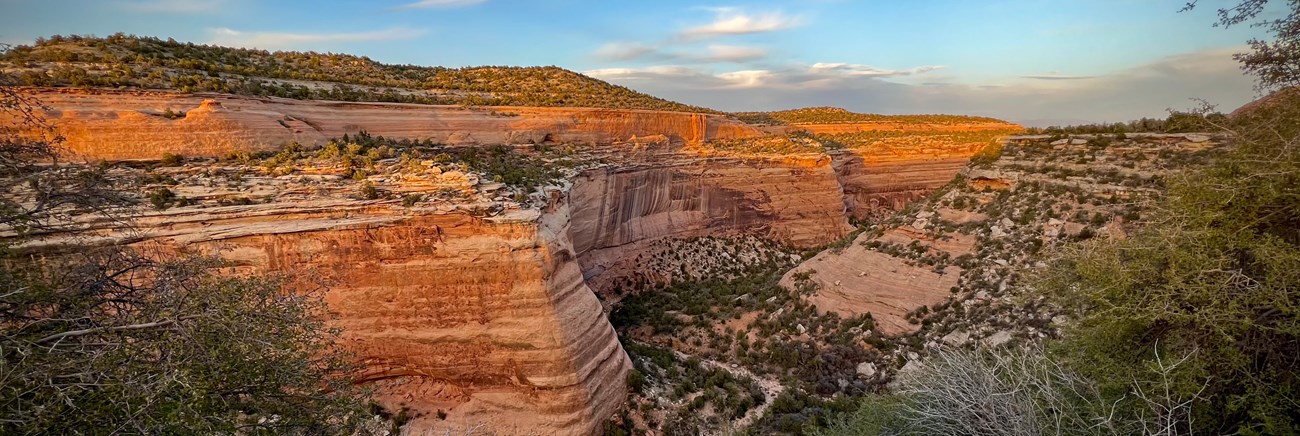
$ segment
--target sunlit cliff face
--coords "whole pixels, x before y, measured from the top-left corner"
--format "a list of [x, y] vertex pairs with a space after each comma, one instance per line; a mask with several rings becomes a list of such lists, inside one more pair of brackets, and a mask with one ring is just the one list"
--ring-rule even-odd
[[[560, 433], [592, 433], [621, 404], [628, 361], [593, 291], [639, 270], [635, 260], [654, 240], [746, 233], [797, 247], [814, 247], [837, 240], [852, 231], [849, 218], [901, 206], [947, 181], [982, 144], [932, 138], [827, 149], [801, 142], [790, 152], [790, 141], [724, 117], [647, 111], [517, 108], [486, 110], [460, 108], [199, 97], [159, 92], [46, 92], [42, 95], [67, 136], [69, 148], [85, 159], [156, 159], [166, 152], [188, 159], [177, 167], [113, 169], [123, 180], [136, 180], [142, 195], [164, 188], [189, 201], [144, 213], [137, 244], [214, 253], [231, 261], [237, 270], [310, 271], [331, 286], [327, 299], [335, 325], [344, 329], [342, 344], [363, 364], [357, 380], [377, 387], [378, 401], [392, 410], [411, 409], [414, 428], [472, 427], [483, 423], [502, 429], [540, 429]], [[310, 151], [286, 161], [252, 156], [293, 143], [311, 144], [360, 130], [387, 137], [426, 138], [466, 147], [505, 143], [542, 144], [513, 147], [543, 164], [561, 169], [559, 180], [526, 193], [451, 161], [381, 158], [359, 176]], [[854, 129], [838, 125], [806, 128], [840, 133]], [[537, 150], [564, 148], [564, 159]], [[199, 159], [232, 155], [243, 156], [235, 160]]]

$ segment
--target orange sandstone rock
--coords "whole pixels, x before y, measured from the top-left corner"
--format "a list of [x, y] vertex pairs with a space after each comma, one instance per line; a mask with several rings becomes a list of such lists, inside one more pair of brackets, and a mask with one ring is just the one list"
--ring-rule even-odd
[[[58, 125], [69, 150], [88, 159], [156, 159], [164, 153], [192, 156], [220, 156], [233, 152], [271, 151], [293, 141], [305, 144], [322, 144], [330, 138], [363, 131], [391, 138], [429, 139], [435, 142], [457, 145], [557, 142], [600, 145], [651, 135], [661, 135], [686, 143], [758, 136], [761, 132], [743, 123], [716, 115], [660, 111], [581, 108], [490, 107], [438, 106], [389, 103], [356, 103], [245, 97], [220, 94], [190, 94], [158, 91], [114, 90], [28, 89], [51, 109], [47, 116]], [[168, 111], [182, 116], [166, 117]]]

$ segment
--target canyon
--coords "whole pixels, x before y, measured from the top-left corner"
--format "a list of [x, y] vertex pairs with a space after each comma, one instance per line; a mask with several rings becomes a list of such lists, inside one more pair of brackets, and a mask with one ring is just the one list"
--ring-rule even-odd
[[[88, 221], [81, 236], [126, 239], [137, 246], [215, 254], [231, 262], [235, 270], [310, 273], [330, 286], [326, 298], [335, 326], [344, 329], [341, 344], [365, 367], [355, 380], [376, 386], [379, 403], [391, 410], [410, 409], [413, 428], [429, 430], [489, 427], [501, 433], [592, 434], [622, 405], [630, 363], [596, 295], [617, 281], [638, 273], [637, 258], [658, 240], [717, 235], [751, 235], [805, 249], [823, 246], [851, 235], [852, 221], [882, 210], [897, 210], [951, 180], [986, 143], [930, 141], [905, 147], [858, 147], [792, 154], [710, 148], [711, 141], [756, 139], [772, 134], [722, 115], [656, 111], [579, 108], [481, 107], [312, 101], [156, 91], [33, 89], [64, 137], [69, 159], [88, 161], [158, 160], [165, 154], [185, 156], [185, 165], [158, 170], [178, 182], [168, 188], [197, 204], [141, 212], [138, 235], [115, 231], [113, 222]], [[362, 132], [391, 139], [427, 140], [460, 148], [506, 144], [524, 153], [555, 144], [573, 146], [582, 163], [566, 169], [563, 181], [512, 197], [502, 184], [462, 169], [422, 161], [415, 169], [383, 160], [363, 181], [342, 177], [332, 168], [301, 168], [289, 174], [274, 174], [259, 165], [217, 158], [274, 153], [292, 143], [312, 147]], [[391, 196], [367, 199], [354, 194], [363, 183]], [[815, 128], [837, 133], [870, 128], [842, 124]], [[231, 196], [263, 198], [252, 204], [223, 204]], [[397, 197], [414, 193], [426, 199], [407, 206]], [[949, 276], [925, 288], [947, 292]], [[906, 295], [907, 283], [887, 283]], [[910, 308], [890, 307], [895, 319]], [[43, 243], [55, 245], [68, 241], [55, 237]], [[891, 332], [908, 329], [896, 321]], [[146, 183], [140, 192], [162, 187]]]

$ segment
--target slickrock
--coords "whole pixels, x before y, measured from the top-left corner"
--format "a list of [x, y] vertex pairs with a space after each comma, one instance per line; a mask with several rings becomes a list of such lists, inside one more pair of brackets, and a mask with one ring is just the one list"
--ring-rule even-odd
[[946, 267], [941, 273], [923, 265], [909, 265], [907, 260], [867, 248], [864, 244], [872, 240], [906, 246], [915, 241], [935, 252], [944, 251], [954, 256], [972, 252], [976, 242], [970, 237], [936, 241], [909, 227], [888, 230], [878, 238], [864, 233], [841, 251], [830, 250], [822, 252], [788, 272], [781, 279], [781, 286], [796, 288], [795, 277], [805, 272], [811, 272], [809, 279], [820, 288], [809, 300], [820, 310], [835, 312], [845, 316], [853, 316], [870, 313], [883, 334], [894, 335], [916, 331], [920, 325], [910, 324], [904, 316], [915, 308], [942, 302], [956, 284], [962, 269], [954, 266]]

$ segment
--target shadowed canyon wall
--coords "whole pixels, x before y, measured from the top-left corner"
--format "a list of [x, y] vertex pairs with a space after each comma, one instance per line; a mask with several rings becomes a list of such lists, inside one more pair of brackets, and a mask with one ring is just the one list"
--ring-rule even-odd
[[811, 247], [832, 242], [852, 231], [845, 212], [841, 190], [829, 158], [823, 155], [780, 158], [707, 157], [679, 154], [658, 159], [658, 164], [591, 170], [575, 178], [571, 196], [575, 209], [573, 219], [573, 241], [586, 277], [593, 288], [600, 290], [636, 265], [619, 265], [631, 261], [652, 241], [668, 237], [685, 238], [732, 232], [745, 232], [802, 247]]
[[969, 162], [971, 157], [977, 150], [944, 151], [901, 157], [882, 158], [878, 156], [864, 155], [855, 151], [845, 151], [834, 156], [835, 171], [843, 188], [844, 202], [853, 217], [861, 219], [876, 213], [897, 211], [914, 201], [921, 199], [930, 192], [950, 181]]

